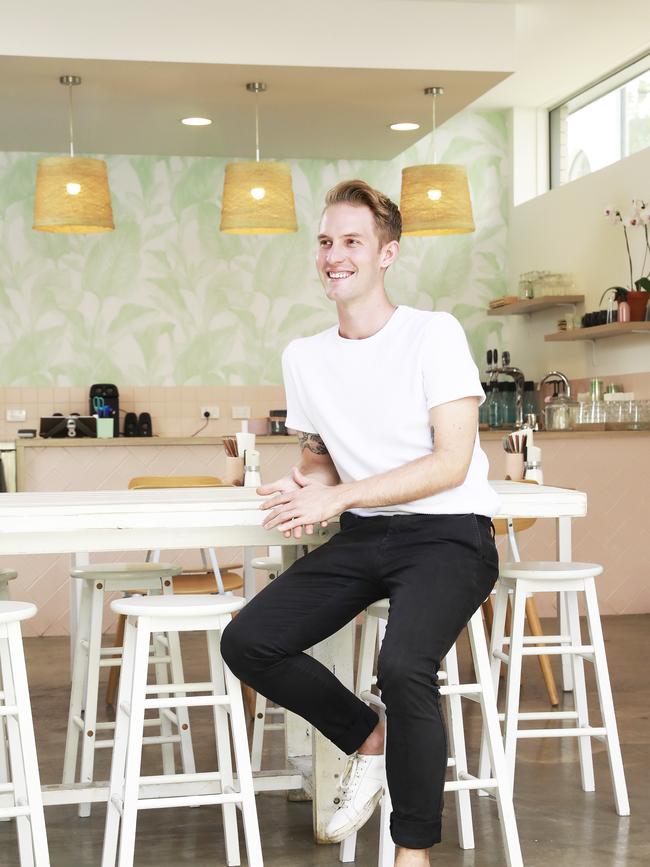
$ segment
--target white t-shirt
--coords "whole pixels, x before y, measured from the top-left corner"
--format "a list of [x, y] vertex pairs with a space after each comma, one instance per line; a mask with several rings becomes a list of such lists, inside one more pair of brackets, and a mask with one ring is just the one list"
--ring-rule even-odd
[[[320, 435], [342, 480], [345, 484], [389, 471], [433, 452], [428, 409], [468, 396], [485, 397], [461, 324], [450, 314], [399, 306], [381, 330], [367, 339], [342, 339], [336, 326], [315, 335], [294, 340], [285, 348], [282, 359], [287, 405], [287, 428]], [[358, 515], [419, 513], [432, 514], [463, 514], [472, 512], [492, 517], [499, 509], [498, 499], [488, 483], [488, 460], [480, 446], [477, 432], [470, 466], [463, 484], [431, 496], [396, 505], [352, 509]]]

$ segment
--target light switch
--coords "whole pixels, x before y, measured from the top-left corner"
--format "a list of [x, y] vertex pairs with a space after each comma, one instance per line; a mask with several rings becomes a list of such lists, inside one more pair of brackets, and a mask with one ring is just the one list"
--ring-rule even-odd
[[6, 421], [11, 422], [25, 422], [27, 415], [26, 410], [22, 409], [6, 409]]

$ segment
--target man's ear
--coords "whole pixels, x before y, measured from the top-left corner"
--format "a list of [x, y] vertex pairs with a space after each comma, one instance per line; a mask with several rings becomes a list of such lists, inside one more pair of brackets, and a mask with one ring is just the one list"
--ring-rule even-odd
[[393, 239], [383, 247], [381, 259], [381, 268], [388, 268], [396, 259], [399, 253], [399, 243]]

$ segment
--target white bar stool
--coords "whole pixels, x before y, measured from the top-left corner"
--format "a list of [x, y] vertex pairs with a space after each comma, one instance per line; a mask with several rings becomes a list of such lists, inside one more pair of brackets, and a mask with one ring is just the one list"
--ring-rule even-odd
[[[492, 682], [496, 693], [502, 661], [508, 666], [505, 713], [499, 716], [505, 721], [504, 750], [510, 779], [514, 782], [517, 742], [519, 738], [577, 737], [578, 741], [582, 789], [589, 792], [595, 789], [591, 743], [592, 736], [606, 743], [617, 814], [622, 816], [629, 815], [630, 811], [594, 579], [603, 572], [602, 566], [590, 563], [529, 561], [504, 564], [500, 570], [490, 651], [492, 659]], [[523, 657], [541, 655], [564, 655], [571, 659], [575, 707], [574, 711], [519, 712], [520, 684]], [[524, 616], [526, 595], [532, 592], [550, 592], [558, 594], [559, 602], [567, 611], [568, 634], [537, 636], [524, 636]], [[594, 664], [602, 722], [601, 726], [590, 726], [584, 672], [584, 659]], [[520, 728], [520, 722], [574, 720], [574, 727], [537, 728]], [[583, 593], [590, 644], [583, 645], [577, 593]], [[512, 626], [510, 639], [504, 636], [508, 591], [512, 594]], [[483, 744], [479, 774], [489, 770], [489, 761]]]
[[22, 867], [49, 867], [49, 857], [41, 793], [39, 773], [20, 625], [20, 621], [33, 617], [37, 610], [35, 605], [28, 603], [0, 601], [0, 666], [3, 688], [0, 694], [0, 718], [6, 720], [11, 773], [11, 782], [0, 783], [0, 793], [10, 796], [12, 806], [0, 808], [0, 818], [16, 818], [20, 863]]
[[[257, 692], [255, 703], [251, 751], [251, 763], [253, 771], [261, 771], [261, 765], [265, 731], [285, 731], [286, 725], [286, 713], [284, 708], [268, 706], [266, 698]], [[254, 569], [266, 572], [267, 578], [272, 582], [282, 571], [281, 546], [269, 546], [268, 555], [253, 558], [251, 564]]]
[[[95, 750], [113, 748], [113, 738], [99, 738], [98, 733], [114, 731], [115, 722], [97, 722], [99, 677], [101, 668], [121, 665], [122, 646], [101, 647], [105, 594], [111, 591], [166, 594], [173, 592], [172, 578], [180, 572], [180, 567], [166, 564], [137, 562], [133, 563], [100, 563], [71, 571], [72, 578], [82, 580], [82, 586], [78, 625], [73, 661], [73, 669], [63, 772], [63, 784], [75, 783], [81, 734], [81, 759], [78, 781], [89, 785], [94, 780]], [[182, 766], [185, 773], [193, 773], [195, 769], [193, 750], [187, 708], [180, 706], [176, 713], [166, 707], [157, 718], [146, 720], [145, 725], [159, 728], [161, 733], [144, 738], [144, 743], [160, 745], [165, 773], [175, 773], [174, 744], [180, 743]], [[178, 637], [175, 633], [169, 636], [154, 634], [150, 664], [155, 664], [157, 682], [163, 686], [169, 682], [168, 667], [173, 683], [183, 683], [182, 661]], [[87, 802], [79, 804], [79, 816], [90, 816], [91, 804]]]
[[[523, 863], [512, 800], [510, 783], [506, 768], [491, 677], [481, 609], [479, 608], [467, 625], [477, 683], [460, 684], [456, 648], [452, 647], [444, 661], [445, 671], [439, 671], [438, 680], [447, 681], [439, 686], [440, 694], [446, 698], [450, 755], [447, 763], [453, 778], [445, 783], [445, 792], [455, 792], [457, 801], [457, 818], [460, 849], [474, 849], [474, 840], [470, 796], [470, 790], [493, 789], [496, 796], [507, 867], [522, 867]], [[381, 641], [389, 613], [389, 600], [384, 598], [367, 609], [363, 623], [357, 680], [355, 692], [369, 702], [384, 707], [369, 691], [375, 680], [373, 673], [376, 650]], [[476, 777], [468, 772], [461, 698], [479, 702], [494, 774]], [[389, 833], [390, 796], [386, 785], [381, 803], [380, 836], [378, 867], [392, 867], [395, 856], [395, 847]], [[355, 861], [356, 833], [341, 842], [340, 861], [345, 863]]]
[[[4, 718], [0, 716], [0, 784], [8, 781], [8, 757]], [[9, 582], [16, 579], [17, 575], [16, 571], [0, 569], [0, 601], [10, 601]], [[2, 679], [0, 674], [0, 691], [2, 688]]]
[[[127, 615], [122, 671], [120, 683], [102, 862], [102, 867], [114, 867], [119, 846], [118, 867], [129, 867], [133, 864], [137, 810], [209, 804], [222, 806], [227, 865], [240, 865], [236, 805], [241, 806], [249, 867], [262, 867], [263, 863], [240, 683], [224, 664], [220, 652], [220, 635], [231, 619], [231, 613], [241, 608], [246, 600], [209, 595], [144, 597], [116, 600], [110, 605], [114, 612]], [[142, 737], [145, 710], [180, 706], [186, 707], [213, 707], [218, 768], [216, 772], [140, 777]], [[150, 636], [160, 631], [168, 632], [207, 631], [210, 682], [169, 684], [166, 688], [169, 692], [208, 693], [203, 695], [151, 697], [162, 692], [159, 684], [147, 685]], [[237, 774], [236, 783], [233, 777], [229, 717]]]

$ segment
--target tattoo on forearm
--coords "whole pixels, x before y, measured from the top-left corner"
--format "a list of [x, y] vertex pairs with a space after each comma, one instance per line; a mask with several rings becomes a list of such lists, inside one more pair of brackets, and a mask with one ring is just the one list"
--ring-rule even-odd
[[324, 455], [329, 453], [322, 439], [318, 434], [298, 432], [298, 437], [301, 451], [308, 450], [314, 454], [319, 455]]
[[434, 427], [432, 424], [430, 427], [431, 439], [432, 445], [436, 444], [435, 443], [435, 432]]

